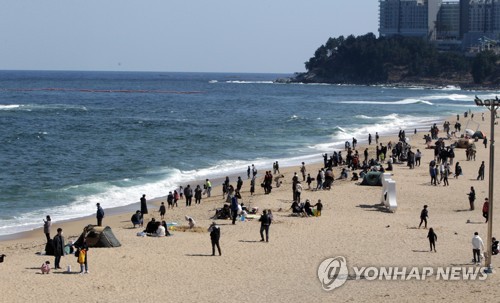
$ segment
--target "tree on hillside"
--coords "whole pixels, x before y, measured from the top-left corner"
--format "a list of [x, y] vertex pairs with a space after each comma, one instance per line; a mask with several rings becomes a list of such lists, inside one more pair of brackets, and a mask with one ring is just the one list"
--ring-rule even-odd
[[474, 59], [472, 66], [472, 70], [471, 72], [475, 83], [478, 84], [484, 83], [486, 79], [498, 69], [497, 64], [498, 59], [496, 55], [491, 51], [487, 50], [488, 51], [483, 51], [478, 54]]
[[387, 38], [383, 37], [377, 38], [372, 32], [368, 34], [356, 37], [351, 35], [347, 37], [329, 38], [327, 42], [319, 47], [314, 54], [305, 64], [306, 70], [310, 73], [317, 76], [326, 81], [336, 83], [356, 83], [363, 84], [382, 83], [387, 82], [391, 73], [396, 74], [401, 77], [440, 77], [447, 78], [451, 75], [466, 74], [470, 71], [470, 60], [459, 54], [438, 52], [433, 45], [420, 38], [398, 37]]

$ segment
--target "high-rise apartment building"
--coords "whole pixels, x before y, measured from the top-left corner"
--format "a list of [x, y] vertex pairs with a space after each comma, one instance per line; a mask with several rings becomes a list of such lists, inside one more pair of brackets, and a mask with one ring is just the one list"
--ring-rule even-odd
[[449, 0], [445, 1], [439, 0], [379, 0], [380, 8], [380, 21], [379, 34], [384, 37], [397, 35], [406, 36], [421, 37], [430, 40], [448, 41], [448, 43], [457, 43], [462, 42], [465, 49], [487, 39], [500, 41], [500, 0]]
[[396, 35], [420, 37], [434, 40], [436, 36], [436, 29], [437, 17], [442, 0], [380, 0], [379, 4], [380, 10], [380, 29], [379, 27], [380, 36], [391, 36]]
[[441, 7], [438, 14], [436, 26], [436, 40], [458, 40], [460, 33], [460, 3], [456, 1], [448, 1], [442, 3]]

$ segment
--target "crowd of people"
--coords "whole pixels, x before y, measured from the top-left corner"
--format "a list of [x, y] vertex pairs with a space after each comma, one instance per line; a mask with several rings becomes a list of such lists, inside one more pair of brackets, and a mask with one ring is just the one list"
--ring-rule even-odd
[[[313, 205], [308, 198], [304, 199], [304, 191], [331, 190], [336, 180], [349, 180], [349, 175], [352, 174], [351, 181], [355, 181], [372, 171], [384, 172], [393, 170], [393, 164], [406, 164], [410, 170], [420, 166], [424, 154], [418, 149], [414, 152], [405, 133], [402, 129], [398, 134], [399, 142], [389, 142], [385, 145], [379, 142], [380, 138], [376, 132], [374, 149], [364, 148], [362, 155], [357, 151], [357, 138], [345, 142], [345, 158], [341, 151], [334, 151], [331, 155], [323, 154], [324, 167], [320, 168], [314, 179], [303, 161], [299, 167], [299, 174], [295, 172], [291, 180], [292, 197], [290, 211], [292, 216], [303, 217], [320, 217], [324, 206], [320, 199]], [[197, 185], [194, 189], [188, 184], [168, 192], [166, 203], [162, 201], [158, 211], [160, 220], [156, 220], [153, 215], [143, 231], [145, 235], [156, 237], [165, 237], [171, 235], [166, 219], [168, 210], [178, 208], [178, 201], [185, 199], [185, 207], [191, 207], [193, 195], [196, 205], [201, 204], [203, 197], [210, 198], [212, 194], [212, 182], [207, 178], [202, 185]], [[459, 177], [463, 172], [459, 162], [454, 163], [455, 153], [455, 145], [446, 145], [446, 138], [439, 138], [439, 127], [435, 123], [430, 130], [430, 134], [424, 136], [426, 146], [434, 152], [429, 163], [430, 184], [436, 186], [442, 182], [444, 186], [449, 186], [448, 176]], [[243, 179], [239, 175], [233, 185], [227, 175], [222, 182], [222, 198], [224, 202], [222, 208], [217, 208], [213, 220], [230, 219], [233, 226], [239, 221], [248, 221], [249, 217], [257, 219], [258, 207], [248, 208], [242, 201]], [[285, 181], [280, 169], [278, 161], [273, 163], [272, 170], [266, 171], [261, 177], [261, 182], [257, 181], [258, 173], [255, 165], [248, 166], [246, 178], [250, 180], [249, 193], [250, 197], [256, 194], [256, 183], [259, 182], [265, 195], [271, 195], [273, 186], [278, 187]], [[60, 259], [66, 252], [62, 229], [58, 228], [56, 236], [52, 239], [50, 233], [52, 221], [48, 215], [44, 221], [44, 232], [48, 244], [50, 241], [54, 251], [54, 269], [60, 269]], [[274, 220], [272, 211], [265, 208], [259, 216], [260, 227], [259, 234], [262, 242], [269, 242], [270, 227]], [[140, 208], [130, 217], [133, 227], [144, 228], [144, 216], [148, 214], [148, 206], [145, 193], [140, 199]], [[217, 247], [218, 254], [222, 255], [220, 246], [221, 228], [214, 220], [208, 229], [212, 245], [212, 255], [215, 255]], [[88, 273], [88, 265], [87, 258], [89, 249], [85, 241], [83, 245], [74, 247], [81, 273]], [[472, 240], [473, 252], [473, 262], [478, 263], [485, 244], [476, 232]], [[425, 204], [421, 210], [419, 228], [427, 229], [429, 216], [429, 205]], [[427, 236], [431, 251], [436, 252], [437, 233], [430, 226]], [[476, 190], [472, 185], [468, 197], [470, 211], [475, 210]], [[104, 215], [103, 209], [98, 202], [96, 216], [98, 226], [102, 226]], [[488, 223], [489, 203], [487, 197], [482, 208], [483, 216]], [[485, 164], [483, 160], [478, 170], [477, 180], [484, 180]], [[41, 268], [42, 273], [49, 273], [51, 269], [50, 261], [45, 261]], [[192, 217], [186, 216], [188, 228], [192, 229], [197, 225]], [[467, 151], [467, 160], [475, 161], [475, 154], [470, 147]], [[450, 122], [444, 122], [443, 133], [450, 133]], [[499, 242], [493, 238], [493, 252], [497, 255]], [[334, 169], [338, 169], [339, 177], [335, 179]], [[458, 120], [455, 124], [455, 131], [460, 130]], [[371, 133], [367, 139], [370, 146], [372, 142]], [[307, 184], [307, 188], [301, 184]]]

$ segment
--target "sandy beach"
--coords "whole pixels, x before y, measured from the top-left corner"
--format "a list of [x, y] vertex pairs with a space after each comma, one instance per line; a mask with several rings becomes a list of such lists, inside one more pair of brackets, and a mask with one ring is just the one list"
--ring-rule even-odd
[[[41, 229], [20, 234], [0, 242], [0, 254], [8, 255], [0, 265], [2, 302], [136, 302], [150, 300], [177, 302], [189, 300], [204, 302], [309, 302], [313, 301], [360, 302], [477, 302], [496, 301], [496, 287], [500, 281], [497, 256], [492, 256], [495, 272], [483, 281], [438, 281], [432, 276], [424, 280], [390, 281], [349, 280], [342, 286], [332, 291], [323, 290], [317, 274], [319, 264], [325, 259], [340, 256], [345, 257], [349, 267], [389, 266], [408, 267], [472, 266], [471, 238], [476, 230], [487, 245], [487, 227], [482, 216], [482, 204], [488, 193], [488, 149], [478, 141], [476, 161], [466, 161], [465, 149], [456, 149], [455, 162], [460, 162], [464, 174], [457, 179], [450, 176], [448, 187], [431, 185], [428, 169], [434, 150], [425, 149], [423, 137], [427, 132], [412, 134], [407, 130], [413, 150], [419, 149], [422, 153], [422, 165], [410, 170], [405, 164], [394, 165], [393, 178], [396, 182], [398, 208], [396, 213], [387, 212], [380, 205], [381, 187], [361, 186], [350, 180], [335, 180], [332, 190], [302, 191], [302, 200], [309, 199], [314, 205], [320, 198], [324, 206], [321, 217], [298, 218], [290, 216], [292, 197], [291, 182], [294, 171], [300, 175], [299, 166], [282, 168], [283, 184], [267, 196], [259, 185], [254, 196], [250, 196], [246, 172], [240, 173], [244, 181], [241, 201], [247, 206], [273, 210], [274, 222], [270, 227], [270, 243], [260, 243], [259, 224], [256, 219], [231, 225], [231, 220], [220, 220], [222, 256], [212, 257], [209, 232], [173, 231], [173, 237], [159, 238], [135, 236], [141, 230], [132, 226], [129, 212], [104, 217], [104, 225], [110, 226], [123, 246], [116, 248], [94, 248], [89, 251], [89, 275], [78, 275], [76, 258], [72, 255], [63, 256], [61, 263], [63, 270], [57, 270], [48, 275], [41, 275], [39, 268], [45, 260], [54, 261], [54, 257], [38, 255], [44, 249], [45, 237]], [[216, 209], [224, 204], [221, 187], [213, 188], [211, 198], [203, 198], [201, 204], [186, 208], [182, 199], [178, 207], [167, 211], [166, 219], [186, 226], [185, 215], [192, 216], [200, 227], [208, 228]], [[87, 224], [95, 224], [95, 217], [91, 216], [74, 221], [52, 224], [52, 237], [58, 227], [63, 228], [66, 241], [75, 239]], [[418, 229], [420, 211], [425, 203], [429, 206], [429, 227], [433, 227], [438, 237], [435, 253], [429, 251], [426, 229]], [[163, 198], [148, 201], [150, 213], [145, 217], [145, 224], [152, 216], [159, 220], [158, 205]], [[314, 178], [323, 162], [319, 154], [316, 164], [306, 163], [307, 172]], [[469, 211], [468, 193], [471, 186], [475, 187], [477, 196], [475, 211]], [[489, 138], [489, 111], [482, 122], [479, 114], [474, 117]], [[475, 180], [482, 160], [486, 162], [486, 178], [482, 181]], [[382, 137], [380, 143], [396, 142], [396, 137]], [[264, 172], [273, 168], [259, 167], [258, 185]], [[499, 226], [493, 224], [493, 235], [500, 236]], [[371, 159], [375, 154], [375, 143], [369, 146]], [[64, 273], [68, 264], [72, 266], [73, 273]], [[494, 207], [494, 217], [500, 215], [499, 207]], [[341, 168], [335, 167], [335, 177], [339, 176]], [[499, 176], [500, 168], [497, 164], [494, 175]], [[365, 146], [358, 146], [361, 156]], [[447, 119], [454, 124], [456, 117]], [[454, 142], [447, 139], [446, 146]]]

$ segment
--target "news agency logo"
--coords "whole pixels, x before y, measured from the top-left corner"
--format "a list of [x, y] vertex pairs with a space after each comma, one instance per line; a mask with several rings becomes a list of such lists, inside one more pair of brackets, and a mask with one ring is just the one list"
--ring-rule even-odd
[[346, 281], [348, 276], [348, 272], [347, 263], [345, 258], [341, 256], [338, 256], [333, 258], [329, 258], [325, 260], [319, 265], [318, 270], [318, 277], [322, 285], [322, 288], [326, 291], [330, 291], [335, 289], [343, 285]]
[[484, 267], [469, 266], [457, 267], [459, 266], [439, 267], [372, 267], [352, 267], [353, 275], [349, 275], [349, 271], [345, 257], [338, 256], [333, 258], [329, 258], [320, 263], [317, 273], [323, 289], [326, 291], [331, 291], [342, 286], [348, 280], [363, 280], [372, 281], [376, 280], [393, 281], [398, 281], [421, 280], [432, 279], [446, 281], [472, 281], [476, 280], [483, 281], [487, 279], [487, 275]]

